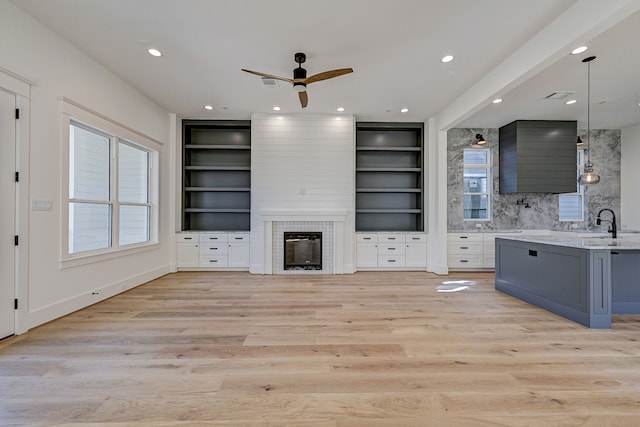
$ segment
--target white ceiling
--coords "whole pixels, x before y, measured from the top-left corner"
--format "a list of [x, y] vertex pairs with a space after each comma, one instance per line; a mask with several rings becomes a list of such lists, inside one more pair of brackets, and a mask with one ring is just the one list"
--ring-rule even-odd
[[[168, 110], [184, 118], [249, 118], [252, 113], [271, 113], [274, 105], [280, 106], [282, 113], [334, 113], [339, 105], [362, 121], [422, 121], [437, 114], [574, 3], [574, 0], [329, 0], [318, 2], [291, 0], [12, 0], [14, 4], [86, 53]], [[560, 119], [585, 121], [586, 114], [586, 67], [579, 59], [591, 53], [599, 57], [592, 65], [592, 104], [607, 98], [608, 102], [592, 107], [592, 127], [621, 127], [640, 122], [640, 79], [636, 78], [640, 63], [640, 12], [590, 42], [587, 54], [565, 57], [509, 93], [502, 94], [504, 103], [489, 106], [458, 125], [466, 127], [498, 127], [516, 119]], [[336, 68], [353, 67], [354, 73], [308, 86], [309, 107], [302, 111], [295, 91], [283, 81], [278, 88], [266, 88], [259, 77], [242, 72], [241, 67], [290, 78], [294, 67], [293, 53], [306, 52], [308, 75]], [[580, 102], [568, 108], [563, 101], [542, 100], [550, 91], [573, 90]], [[143, 41], [164, 52], [160, 59], [149, 56]], [[455, 60], [447, 65], [439, 61], [445, 54], [455, 55]], [[203, 109], [205, 103], [216, 107], [212, 112]], [[410, 109], [405, 115], [398, 112], [403, 106]]]

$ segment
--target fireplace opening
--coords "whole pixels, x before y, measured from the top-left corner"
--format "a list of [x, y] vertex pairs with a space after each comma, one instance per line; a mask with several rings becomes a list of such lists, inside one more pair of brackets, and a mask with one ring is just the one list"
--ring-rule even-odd
[[322, 232], [284, 232], [284, 270], [322, 270]]

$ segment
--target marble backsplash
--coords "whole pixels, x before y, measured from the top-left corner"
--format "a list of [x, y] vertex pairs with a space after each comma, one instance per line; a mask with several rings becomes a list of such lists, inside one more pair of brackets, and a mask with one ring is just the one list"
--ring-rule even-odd
[[[558, 221], [558, 194], [532, 193], [499, 194], [498, 129], [470, 129], [456, 128], [448, 131], [448, 230], [500, 230], [523, 229], [542, 229], [572, 231], [589, 230], [601, 231], [606, 230], [606, 226], [595, 226], [595, 218], [600, 208], [610, 208], [616, 213], [618, 225], [622, 223], [620, 217], [620, 154], [621, 130], [590, 130], [590, 158], [594, 166], [594, 170], [601, 175], [601, 181], [598, 185], [587, 187], [585, 194], [587, 204], [586, 221]], [[492, 217], [490, 221], [470, 220], [463, 220], [463, 149], [469, 148], [477, 133], [482, 134], [487, 142], [486, 147], [492, 150], [493, 182]], [[578, 134], [586, 143], [586, 130], [579, 130]], [[524, 198], [525, 204], [516, 203]]]

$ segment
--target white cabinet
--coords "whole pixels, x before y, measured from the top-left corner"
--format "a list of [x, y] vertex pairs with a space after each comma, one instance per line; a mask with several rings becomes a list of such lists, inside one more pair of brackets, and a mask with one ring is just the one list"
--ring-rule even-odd
[[249, 270], [249, 233], [209, 232], [192, 233], [178, 233], [177, 242], [177, 268], [182, 269], [224, 269]]
[[421, 269], [426, 268], [426, 234], [422, 233], [390, 233], [380, 232], [378, 233], [356, 233], [357, 257], [357, 268], [361, 270], [374, 269]]
[[250, 247], [249, 243], [250, 235], [249, 233], [231, 233], [228, 237], [228, 246], [227, 259], [228, 267], [236, 269], [243, 268], [248, 268], [250, 263]]
[[176, 261], [178, 267], [198, 267], [199, 248], [198, 239], [198, 235], [193, 233], [183, 233], [177, 235], [177, 257]]
[[484, 232], [448, 233], [448, 263], [449, 269], [453, 271], [474, 269], [478, 270], [489, 269], [493, 270], [495, 267], [495, 237], [503, 237], [522, 236], [531, 234], [540, 235], [548, 234], [543, 231], [537, 231], [525, 230], [527, 231], [499, 232]]
[[356, 233], [356, 263], [359, 268], [377, 268], [378, 262], [377, 235], [376, 233]]
[[484, 250], [483, 233], [448, 233], [448, 265], [451, 270], [459, 269], [474, 269], [483, 268], [483, 260]]
[[406, 237], [406, 246], [405, 253], [406, 267], [411, 268], [426, 268], [427, 248], [427, 243], [426, 234], [408, 234]]

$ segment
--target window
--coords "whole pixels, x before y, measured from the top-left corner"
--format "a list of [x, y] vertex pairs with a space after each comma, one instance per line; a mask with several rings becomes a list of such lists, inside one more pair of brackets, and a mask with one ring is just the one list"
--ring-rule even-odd
[[150, 238], [150, 215], [151, 207], [149, 194], [150, 154], [148, 150], [120, 138], [71, 120], [69, 127], [69, 239], [68, 254], [74, 254], [148, 242]]
[[559, 221], [583, 221], [584, 217], [584, 187], [578, 184], [577, 180], [583, 171], [584, 155], [584, 150], [577, 150], [577, 165], [576, 188], [576, 193], [559, 194]]
[[463, 155], [464, 168], [463, 181], [463, 207], [465, 220], [490, 220], [490, 198], [492, 185], [490, 149], [465, 149]]

